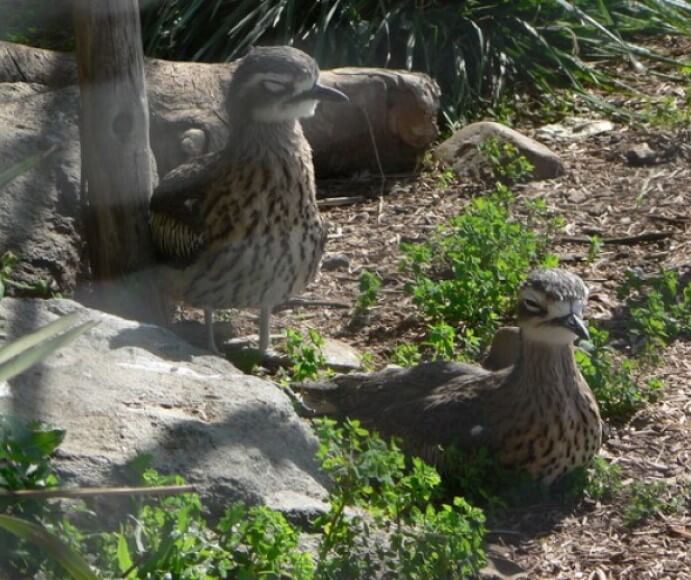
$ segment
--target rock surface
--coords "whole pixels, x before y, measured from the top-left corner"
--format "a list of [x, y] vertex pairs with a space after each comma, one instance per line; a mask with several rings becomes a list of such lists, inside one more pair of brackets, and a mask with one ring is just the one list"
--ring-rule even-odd
[[468, 125], [457, 131], [449, 138], [435, 148], [434, 153], [435, 158], [454, 169], [458, 174], [465, 174], [469, 169], [473, 171], [473, 165], [477, 164], [477, 147], [492, 137], [500, 142], [507, 142], [513, 144], [521, 155], [525, 156], [534, 166], [532, 178], [538, 180], [553, 178], [564, 173], [564, 166], [558, 155], [544, 145], [525, 135], [500, 123], [485, 121], [481, 121]]
[[25, 83], [0, 83], [0, 125], [3, 129], [0, 133], [0, 172], [5, 171], [55, 146], [55, 150], [29, 170], [23, 172], [0, 189], [0, 254], [9, 249], [20, 258], [11, 278], [17, 282], [30, 285], [40, 280], [54, 280], [63, 291], [74, 290], [79, 270], [81, 245], [79, 231], [80, 154], [77, 121], [78, 89], [74, 87], [46, 91], [42, 85]]
[[304, 422], [297, 417], [287, 396], [273, 383], [244, 375], [226, 361], [189, 345], [165, 329], [137, 323], [87, 309], [69, 300], [22, 300], [7, 298], [0, 301], [0, 338], [2, 342], [22, 335], [69, 312], [79, 311], [84, 319], [99, 320], [99, 324], [83, 336], [0, 388], [0, 412], [43, 421], [68, 431], [55, 461], [64, 483], [99, 486], [129, 483], [125, 464], [140, 454], [151, 454], [154, 467], [164, 473], [176, 473], [197, 485], [212, 515], [218, 515], [230, 501], [238, 500], [269, 505], [297, 519], [323, 509], [325, 495], [324, 480], [314, 459], [318, 442]]

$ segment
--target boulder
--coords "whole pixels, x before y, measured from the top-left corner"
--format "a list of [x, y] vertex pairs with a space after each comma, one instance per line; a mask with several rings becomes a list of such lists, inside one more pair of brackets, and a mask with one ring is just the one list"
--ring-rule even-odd
[[488, 139], [493, 138], [500, 142], [509, 143], [515, 146], [519, 153], [528, 159], [534, 166], [531, 178], [538, 180], [553, 178], [564, 173], [564, 166], [557, 154], [541, 143], [517, 131], [499, 123], [487, 121], [482, 121], [468, 125], [457, 131], [449, 138], [436, 147], [434, 151], [434, 157], [460, 174], [465, 174], [468, 170], [475, 171], [470, 165], [477, 163], [477, 148]]
[[298, 417], [283, 390], [271, 382], [242, 374], [227, 361], [185, 343], [166, 329], [125, 320], [80, 306], [69, 300], [24, 300], [7, 298], [0, 301], [0, 340], [5, 343], [70, 312], [78, 311], [81, 318], [100, 321], [97, 326], [65, 348], [0, 387], [0, 413], [39, 420], [66, 430], [66, 437], [54, 461], [65, 485], [108, 486], [131, 483], [127, 463], [142, 453], [152, 456], [152, 465], [162, 473], [181, 474], [188, 482], [196, 484], [212, 517], [219, 515], [229, 502], [237, 500], [268, 505], [298, 520], [324, 508], [325, 480], [315, 460], [317, 440], [305, 422]]
[[30, 170], [24, 171], [0, 189], [0, 253], [10, 250], [20, 258], [12, 277], [13, 281], [30, 286], [40, 281], [54, 280], [62, 291], [71, 291], [75, 288], [80, 266], [81, 243], [80, 238], [80, 157], [78, 120], [78, 88], [66, 87], [48, 91], [41, 85], [28, 83], [0, 83], [0, 125], [4, 129], [0, 133], [0, 173], [54, 148], [54, 150], [36, 163]]

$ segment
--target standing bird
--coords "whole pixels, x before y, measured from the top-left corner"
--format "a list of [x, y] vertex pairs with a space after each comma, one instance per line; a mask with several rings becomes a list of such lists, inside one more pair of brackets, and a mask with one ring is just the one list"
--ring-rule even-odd
[[582, 314], [589, 292], [580, 277], [560, 269], [544, 269], [533, 272], [520, 289], [518, 299], [518, 323], [520, 330], [520, 349], [515, 365], [494, 372], [466, 364], [434, 362], [407, 369], [390, 369], [375, 374], [342, 376], [327, 384], [303, 384], [299, 386], [304, 405], [317, 413], [360, 419], [364, 426], [386, 435], [400, 437], [405, 449], [444, 469], [444, 460], [440, 448], [452, 446], [465, 450], [486, 447], [501, 463], [527, 471], [534, 478], [549, 484], [575, 467], [587, 464], [600, 448], [602, 433], [598, 404], [575, 362], [573, 342], [578, 338], [589, 338]]
[[301, 292], [316, 275], [326, 239], [326, 229], [318, 210], [311, 148], [303, 134], [299, 119], [313, 116], [319, 100], [348, 101], [347, 95], [319, 83], [319, 70], [315, 61], [302, 51], [289, 47], [262, 47], [254, 49], [241, 60], [229, 85], [226, 105], [230, 129], [227, 146], [220, 152], [204, 156], [184, 164], [167, 174], [155, 191], [150, 202], [150, 224], [154, 241], [162, 258], [161, 281], [165, 292], [174, 299], [204, 309], [209, 348], [217, 353], [213, 332], [213, 309], [260, 307], [259, 349], [263, 353], [269, 347], [271, 307]]

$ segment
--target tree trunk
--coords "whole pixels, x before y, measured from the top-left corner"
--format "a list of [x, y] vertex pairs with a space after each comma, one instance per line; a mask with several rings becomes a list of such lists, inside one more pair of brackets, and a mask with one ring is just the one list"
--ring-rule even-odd
[[74, 0], [74, 17], [77, 47], [77, 60], [81, 99], [80, 127], [82, 159], [82, 197], [88, 252], [97, 301], [100, 307], [122, 316], [161, 323], [166, 320], [161, 295], [156, 286], [153, 266], [155, 261], [148, 223], [148, 205], [154, 182], [155, 170], [149, 142], [149, 120], [138, 4], [137, 0]]

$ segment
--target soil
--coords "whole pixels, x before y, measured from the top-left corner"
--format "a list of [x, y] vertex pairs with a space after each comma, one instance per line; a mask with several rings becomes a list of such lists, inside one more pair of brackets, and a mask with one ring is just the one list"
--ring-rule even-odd
[[[666, 386], [659, 400], [646, 406], [623, 424], [609, 424], [601, 456], [621, 467], [624, 486], [637, 482], [665, 482], [665, 499], [678, 499], [678, 508], [670, 513], [657, 513], [632, 528], [622, 522], [626, 493], [602, 503], [584, 499], [574, 505], [555, 502], [542, 502], [508, 510], [500, 519], [489, 522], [490, 551], [496, 563], [528, 578], [691, 578], [691, 336], [678, 337], [664, 352], [659, 365], [647, 374], [664, 379]], [[591, 289], [588, 317], [627, 339], [627, 320], [615, 290], [630, 268], [652, 276], [662, 268], [676, 269], [689, 279], [691, 253], [691, 126], [666, 128], [614, 122], [614, 129], [584, 140], [549, 143], [564, 162], [567, 172], [559, 178], [513, 187], [518, 196], [544, 199], [553, 215], [563, 216], [567, 225], [553, 237], [552, 251], [561, 257], [561, 265], [579, 274]], [[320, 183], [323, 215], [331, 224], [325, 267], [303, 297], [307, 304], [281, 311], [274, 316], [274, 332], [286, 327], [316, 329], [324, 336], [341, 340], [370, 355], [374, 367], [384, 366], [398, 343], [423, 341], [427, 326], [406, 292], [407, 275], [400, 268], [402, 241], [423, 241], [439, 226], [463, 210], [473, 195], [481, 195], [487, 186], [465, 178], [444, 184], [436, 171], [413, 175], [387, 176], [386, 183], [368, 177]], [[652, 85], [649, 76], [637, 78], [632, 72], [628, 80], [648, 95], [600, 95], [629, 110], [642, 110], [651, 97], [688, 106], [687, 88], [681, 81], [660, 77]], [[383, 280], [378, 302], [364, 324], [352, 322], [359, 278], [364, 269], [376, 272]], [[242, 312], [232, 316], [236, 334], [256, 334], [256, 319], [253, 313]], [[645, 142], [657, 155], [649, 165], [637, 165], [629, 160], [626, 152]], [[541, 120], [528, 116], [514, 127], [532, 136]], [[594, 260], [587, 259], [592, 234], [606, 241]], [[688, 44], [677, 48], [679, 54], [688, 54]], [[580, 115], [595, 119], [595, 113], [580, 111]]]

